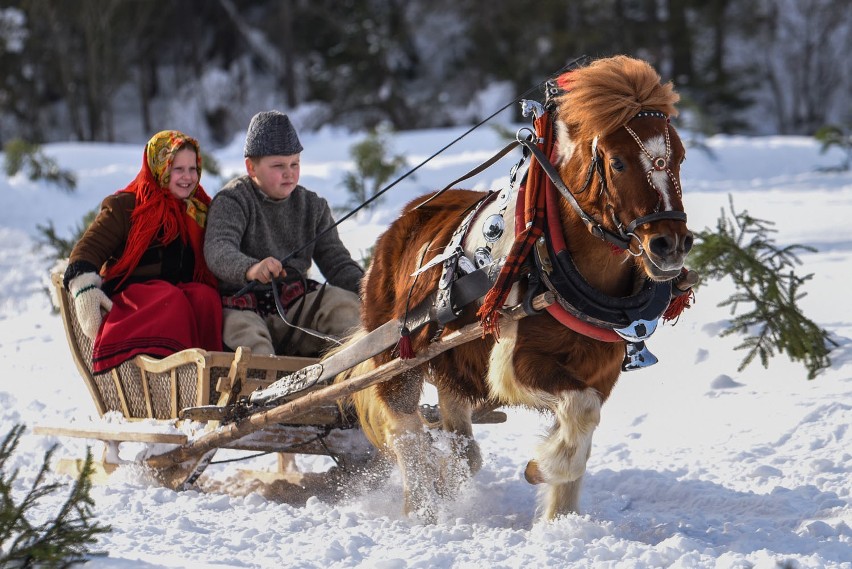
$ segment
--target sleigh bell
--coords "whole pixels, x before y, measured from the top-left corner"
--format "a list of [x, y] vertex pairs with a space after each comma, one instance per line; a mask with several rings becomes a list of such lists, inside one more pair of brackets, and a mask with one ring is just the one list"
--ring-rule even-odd
[[627, 341], [626, 346], [626, 353], [622, 365], [622, 371], [630, 371], [650, 366], [658, 362], [658, 360], [646, 347], [644, 341], [654, 333], [657, 327], [658, 319], [652, 320], [648, 320], [639, 318], [634, 321], [625, 327], [614, 330], [619, 336]]
[[631, 371], [644, 368], [656, 364], [658, 360], [646, 347], [642, 340], [637, 342], [628, 342], [626, 345], [626, 353], [622, 365], [622, 371]]

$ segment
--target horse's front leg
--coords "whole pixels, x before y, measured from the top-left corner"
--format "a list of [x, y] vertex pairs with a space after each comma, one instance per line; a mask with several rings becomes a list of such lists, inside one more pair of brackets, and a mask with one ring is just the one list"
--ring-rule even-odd
[[380, 385], [379, 396], [385, 403], [386, 424], [385, 429], [385, 442], [394, 454], [402, 476], [404, 499], [404, 514], [413, 515], [428, 523], [436, 523], [436, 496], [434, 488], [439, 475], [430, 438], [418, 409], [420, 393], [423, 385], [423, 375], [415, 371], [410, 371], [403, 374], [399, 380]]
[[438, 399], [441, 416], [441, 426], [443, 431], [453, 434], [452, 445], [453, 454], [458, 457], [464, 459], [469, 475], [477, 474], [482, 465], [482, 459], [479, 446], [473, 436], [472, 419], [472, 405], [467, 401], [462, 400], [454, 394], [439, 390]]
[[589, 388], [580, 390], [572, 390], [561, 393], [554, 407], [555, 420], [545, 440], [537, 447], [536, 458], [528, 463], [525, 474], [528, 481], [535, 484], [544, 484], [540, 508], [545, 519], [552, 519], [560, 515], [577, 512], [581, 484], [591, 450], [592, 437], [595, 429], [600, 421], [601, 398], [598, 392]]
[[472, 421], [472, 407], [470, 403], [445, 390], [438, 389], [438, 400], [440, 412], [440, 423], [429, 425], [434, 428], [438, 427], [449, 436], [445, 437], [446, 451], [441, 453], [438, 479], [436, 481], [436, 490], [440, 496], [446, 500], [455, 497], [461, 484], [479, 471], [482, 464], [480, 448], [473, 436]]

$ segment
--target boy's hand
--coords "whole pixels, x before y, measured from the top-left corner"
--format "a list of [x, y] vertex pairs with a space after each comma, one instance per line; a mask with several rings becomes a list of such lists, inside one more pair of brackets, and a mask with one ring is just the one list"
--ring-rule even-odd
[[286, 273], [280, 261], [273, 257], [268, 257], [251, 266], [247, 271], [246, 276], [247, 281], [257, 281], [264, 284], [270, 283], [274, 277], [284, 277]]

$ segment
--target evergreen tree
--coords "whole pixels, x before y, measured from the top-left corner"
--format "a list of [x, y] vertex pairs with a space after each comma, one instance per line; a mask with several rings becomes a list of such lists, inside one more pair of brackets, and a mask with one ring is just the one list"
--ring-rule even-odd
[[[388, 156], [388, 142], [384, 132], [373, 130], [365, 140], [352, 146], [350, 152], [355, 164], [355, 172], [346, 172], [343, 182], [350, 195], [347, 206], [354, 208], [375, 197], [386, 183], [406, 165], [404, 157], [400, 155]], [[380, 202], [381, 198], [371, 203], [374, 205]]]
[[[831, 364], [829, 354], [831, 347], [837, 345], [829, 336], [827, 332], [805, 316], [797, 303], [805, 296], [800, 287], [812, 278], [812, 273], [803, 277], [795, 274], [793, 268], [800, 263], [796, 252], [816, 250], [797, 244], [779, 248], [770, 235], [773, 231], [771, 222], [752, 217], [747, 211], [736, 212], [731, 199], [730, 207], [733, 218], [728, 218], [723, 211], [718, 221], [716, 233], [706, 230], [697, 234], [696, 245], [690, 253], [690, 266], [706, 278], [721, 279], [729, 275], [736, 287], [736, 292], [719, 306], [729, 306], [734, 319], [722, 335], [740, 334], [746, 337], [735, 349], [748, 350], [739, 368], [740, 372], [758, 356], [764, 368], [777, 351], [785, 353], [794, 361], [802, 361], [808, 372], [808, 379], [813, 379], [819, 371]], [[746, 311], [736, 314], [741, 306]]]

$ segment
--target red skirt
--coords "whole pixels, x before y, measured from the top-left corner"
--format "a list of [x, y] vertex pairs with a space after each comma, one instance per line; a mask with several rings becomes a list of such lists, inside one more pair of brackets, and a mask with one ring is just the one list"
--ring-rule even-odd
[[112, 297], [113, 307], [107, 314], [99, 330], [93, 349], [93, 373], [103, 373], [140, 354], [163, 357], [188, 348], [200, 348], [210, 351], [222, 351], [222, 314], [221, 301], [218, 291], [212, 287], [199, 283], [180, 283], [176, 285], [160, 280], [154, 280], [141, 283], [133, 284]]

